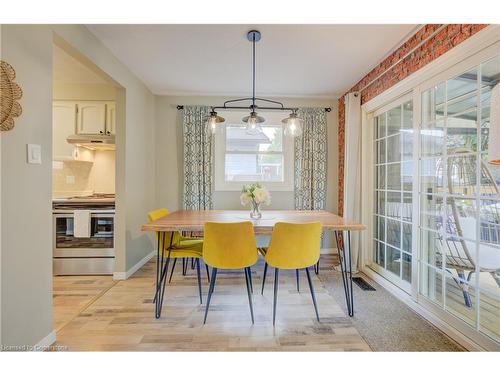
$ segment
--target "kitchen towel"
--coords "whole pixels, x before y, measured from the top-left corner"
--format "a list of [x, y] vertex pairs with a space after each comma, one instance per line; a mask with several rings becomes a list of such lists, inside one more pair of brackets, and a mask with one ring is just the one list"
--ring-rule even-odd
[[74, 210], [74, 238], [89, 238], [91, 233], [90, 232], [90, 223], [91, 219], [90, 214], [90, 210]]

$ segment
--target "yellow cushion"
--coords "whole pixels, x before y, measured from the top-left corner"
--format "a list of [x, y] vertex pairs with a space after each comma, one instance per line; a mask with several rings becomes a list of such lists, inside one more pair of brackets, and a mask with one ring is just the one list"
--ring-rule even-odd
[[320, 253], [320, 247], [322, 227], [320, 222], [304, 223], [299, 224], [278, 222], [274, 227], [269, 246], [265, 255], [265, 260], [270, 266], [283, 269], [293, 269], [309, 267], [317, 263]]
[[[170, 258], [202, 258], [203, 240], [197, 240], [191, 239], [189, 240], [181, 240], [180, 242], [170, 249]], [[167, 256], [169, 251], [168, 248], [168, 243], [164, 250], [164, 255]]]
[[213, 267], [225, 269], [239, 269], [251, 266], [255, 264], [258, 256], [254, 233], [253, 224], [249, 221], [237, 223], [219, 223], [209, 222], [205, 223], [204, 230], [203, 256], [205, 263]]

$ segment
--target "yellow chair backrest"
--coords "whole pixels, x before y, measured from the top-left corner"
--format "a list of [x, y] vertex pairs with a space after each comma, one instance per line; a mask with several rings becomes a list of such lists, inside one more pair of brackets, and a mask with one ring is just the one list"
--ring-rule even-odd
[[283, 269], [298, 269], [308, 267], [315, 264], [319, 260], [322, 226], [320, 222], [300, 223], [301, 224], [280, 222], [275, 224], [270, 242], [265, 258], [266, 262], [271, 266]]
[[[150, 222], [153, 221], [160, 219], [168, 215], [169, 215], [169, 213], [168, 209], [164, 208], [160, 208], [153, 211], [148, 212], [148, 218]], [[164, 248], [168, 248], [168, 247], [172, 238], [172, 246], [173, 245], [177, 244], [180, 240], [181, 237], [179, 232], [170, 232], [166, 232]], [[158, 241], [158, 232], [157, 234], [156, 241]], [[172, 237], [172, 233], [173, 233], [173, 237]]]
[[223, 269], [239, 269], [251, 266], [255, 264], [258, 258], [253, 226], [250, 221], [235, 223], [224, 223], [206, 222], [204, 226], [204, 232], [203, 255], [204, 261], [210, 266]]

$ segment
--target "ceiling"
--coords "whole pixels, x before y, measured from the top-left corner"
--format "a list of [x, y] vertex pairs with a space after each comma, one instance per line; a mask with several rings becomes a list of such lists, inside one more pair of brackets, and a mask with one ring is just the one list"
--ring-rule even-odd
[[256, 44], [256, 84], [257, 96], [337, 97], [345, 92], [374, 67], [396, 47], [417, 29], [417, 25], [408, 24], [404, 25], [170, 25], [87, 25], [88, 29], [93, 33], [135, 74], [157, 95], [251, 95], [251, 45], [246, 38], [246, 32], [255, 28], [262, 32], [262, 40]]
[[55, 82], [81, 84], [107, 84], [108, 82], [81, 62], [70, 55], [61, 48], [54, 44], [53, 47], [53, 79]]

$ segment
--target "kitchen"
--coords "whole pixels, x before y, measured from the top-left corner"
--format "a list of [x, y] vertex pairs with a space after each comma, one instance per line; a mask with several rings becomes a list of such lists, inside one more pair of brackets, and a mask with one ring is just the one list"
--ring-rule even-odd
[[[104, 77], [59, 47], [55, 46], [53, 58], [53, 156], [52, 160], [53, 226], [54, 320], [56, 328], [64, 323], [65, 319], [76, 312], [106, 286], [112, 282], [112, 277], [115, 267], [114, 229], [115, 205], [115, 105], [116, 91], [114, 86]], [[78, 285], [87, 285], [86, 291], [78, 290]]]

